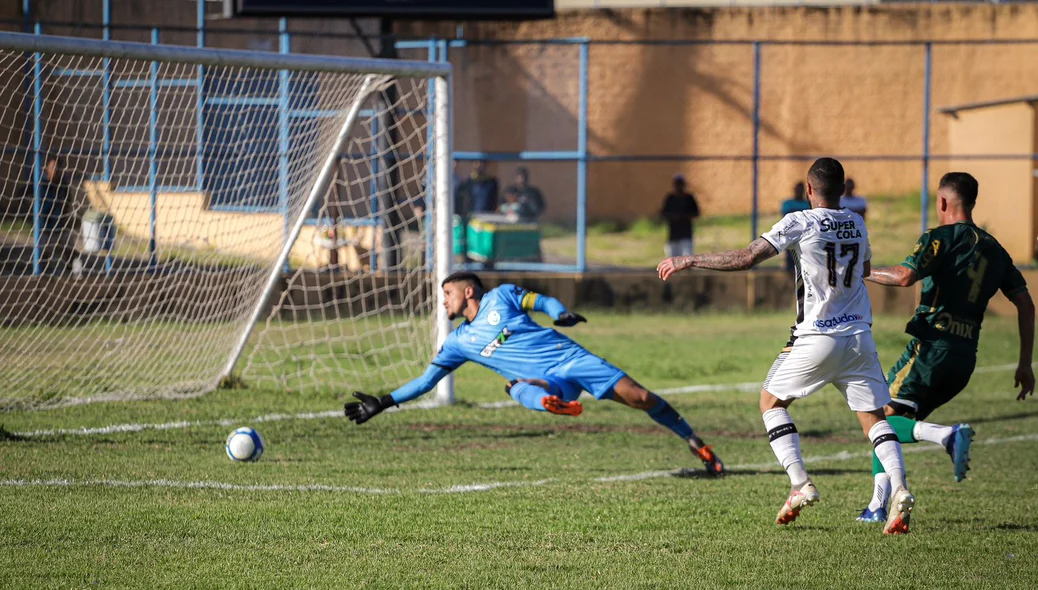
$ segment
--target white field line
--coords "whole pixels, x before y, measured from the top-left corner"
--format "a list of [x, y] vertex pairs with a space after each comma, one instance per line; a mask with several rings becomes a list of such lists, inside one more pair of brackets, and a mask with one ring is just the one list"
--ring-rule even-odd
[[[313, 484], [295, 485], [262, 485], [236, 484], [208, 481], [186, 482], [165, 479], [132, 481], [120, 480], [73, 480], [69, 479], [29, 480], [0, 480], [0, 487], [90, 487], [207, 489], [254, 492], [325, 492], [376, 495], [401, 494], [406, 490]], [[535, 487], [558, 483], [558, 479], [545, 479], [533, 481], [495, 482], [479, 484], [455, 485], [445, 488], [426, 488], [415, 490], [422, 494], [458, 494], [487, 491], [502, 488]], [[636, 481], [675, 476], [688, 472], [687, 468], [667, 471], [657, 471], [593, 478], [590, 482], [603, 483]], [[805, 457], [805, 463], [835, 462], [871, 457], [871, 451], [854, 453], [842, 452], [833, 455]], [[1009, 437], [987, 439], [974, 442], [974, 445], [993, 445], [1038, 440], [1038, 434], [1027, 434]], [[778, 468], [777, 462], [734, 465], [728, 468], [734, 471]], [[934, 445], [923, 445], [918, 447], [903, 448], [905, 452], [923, 452], [944, 451], [941, 447]]]
[[[343, 410], [330, 410], [330, 411], [289, 414], [270, 414], [247, 419], [226, 419], [195, 421], [181, 421], [153, 424], [139, 423], [122, 424], [91, 428], [38, 430], [13, 434], [20, 437], [73, 436], [83, 436], [145, 431], [150, 430], [173, 430], [193, 427], [216, 426], [222, 426], [226, 427], [246, 424], [294, 420], [313, 420], [318, 419], [344, 417]], [[426, 402], [418, 402], [413, 404], [387, 410], [394, 411], [429, 409], [441, 406], [434, 403]]]
[[233, 491], [253, 491], [332, 492], [379, 495], [400, 493], [399, 490], [313, 484], [301, 485], [262, 485], [238, 484], [209, 481], [188, 482], [162, 479], [134, 481], [116, 480], [85, 480], [52, 479], [48, 480], [0, 480], [0, 487], [86, 487], [144, 488], [148, 487], [192, 489], [209, 489]]
[[[195, 427], [218, 426], [226, 427], [249, 424], [293, 420], [310, 420], [343, 417], [341, 409], [328, 411], [287, 414], [276, 413], [247, 419], [224, 419], [200, 421], [181, 421], [162, 423], [135, 423], [111, 425], [103, 427], [66, 429], [50, 429], [12, 433], [16, 436], [28, 438], [54, 436], [83, 436], [138, 432], [152, 430], [174, 430]], [[691, 393], [718, 392], [758, 392], [762, 382], [745, 382], [726, 384], [706, 384], [655, 390], [659, 394], [664, 396]], [[388, 410], [395, 411], [430, 409], [441, 407], [437, 403], [420, 401]], [[476, 406], [482, 409], [496, 409], [518, 407], [518, 403], [510, 399], [502, 401], [482, 404]], [[989, 373], [1015, 369], [1017, 364], [979, 366], [974, 373]]]

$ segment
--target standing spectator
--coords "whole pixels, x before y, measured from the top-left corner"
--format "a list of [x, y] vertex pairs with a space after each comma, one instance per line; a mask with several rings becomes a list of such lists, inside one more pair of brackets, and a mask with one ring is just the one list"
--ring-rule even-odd
[[496, 213], [498, 206], [498, 180], [486, 173], [486, 161], [478, 160], [473, 163], [470, 176], [462, 185], [459, 191], [467, 209], [463, 214]]
[[545, 208], [543, 196], [539, 189], [529, 184], [529, 175], [528, 170], [524, 167], [520, 167], [516, 169], [513, 185], [509, 188], [516, 190], [521, 205], [519, 214], [520, 218], [526, 221], [536, 221], [541, 215]]
[[680, 256], [689, 256], [693, 254], [694, 220], [701, 216], [697, 201], [693, 195], [685, 191], [686, 183], [684, 176], [680, 174], [675, 174], [672, 179], [673, 185], [673, 191], [666, 196], [661, 215], [668, 223], [668, 238], [665, 252], [667, 257]]
[[855, 187], [855, 183], [853, 179], [847, 178], [844, 192], [840, 200], [840, 207], [851, 210], [859, 215], [864, 219], [867, 211], [867, 203], [865, 198], [854, 194]]
[[[811, 208], [810, 204], [806, 198], [806, 188], [804, 182], [797, 182], [794, 186], [792, 198], [784, 200], [781, 205], [781, 215], [784, 217], [789, 214], [798, 211], [806, 210]], [[794, 264], [793, 255], [791, 251], [787, 249], [785, 253], [786, 265], [786, 270], [791, 272], [794, 271]]]
[[75, 244], [76, 236], [74, 226], [74, 219], [77, 213], [77, 205], [70, 201], [69, 179], [63, 174], [58, 157], [50, 154], [45, 161], [40, 193], [39, 219], [41, 231], [40, 240], [42, 273], [55, 275], [63, 273], [72, 262], [75, 255]]

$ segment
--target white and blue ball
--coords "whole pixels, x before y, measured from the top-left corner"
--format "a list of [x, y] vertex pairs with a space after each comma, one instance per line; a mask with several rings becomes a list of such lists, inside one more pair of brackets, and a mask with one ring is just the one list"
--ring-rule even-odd
[[265, 449], [264, 441], [257, 431], [250, 427], [241, 427], [233, 431], [227, 439], [225, 449], [230, 459], [234, 461], [256, 461], [261, 457]]

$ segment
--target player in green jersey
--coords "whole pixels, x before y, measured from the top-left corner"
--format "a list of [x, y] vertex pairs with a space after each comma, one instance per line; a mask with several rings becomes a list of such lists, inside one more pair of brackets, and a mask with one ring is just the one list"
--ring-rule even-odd
[[[999, 290], [1017, 307], [1020, 345], [1020, 353], [1014, 384], [1021, 389], [1016, 398], [1022, 401], [1035, 390], [1035, 378], [1032, 368], [1035, 309], [1024, 279], [1003, 247], [991, 236], [973, 223], [972, 214], [978, 192], [977, 180], [967, 173], [953, 172], [942, 176], [937, 195], [938, 225], [920, 237], [911, 256], [898, 266], [873, 269], [867, 280], [886, 285], [907, 287], [923, 280], [920, 304], [905, 330], [913, 337], [904, 353], [887, 375], [892, 400], [885, 412], [901, 443], [913, 443], [921, 440], [941, 444], [952, 457], [956, 481], [964, 479], [969, 466], [969, 448], [974, 430], [967, 424], [947, 426], [923, 422], [926, 417], [965, 388], [974, 370], [982, 320], [989, 301]], [[874, 458], [875, 491], [871, 502], [857, 519], [866, 522], [885, 522], [890, 483], [879, 461]]]

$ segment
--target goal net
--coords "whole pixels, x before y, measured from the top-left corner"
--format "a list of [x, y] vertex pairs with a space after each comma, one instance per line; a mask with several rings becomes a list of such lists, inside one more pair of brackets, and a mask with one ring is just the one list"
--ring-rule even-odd
[[[448, 66], [421, 62], [367, 60], [189, 48], [0, 33], [0, 360], [0, 410], [35, 409], [98, 401], [193, 397], [213, 390], [225, 382], [298, 392], [384, 391], [402, 384], [423, 368], [449, 328], [436, 286], [450, 265]], [[437, 400], [450, 401], [450, 381], [438, 390]]]

